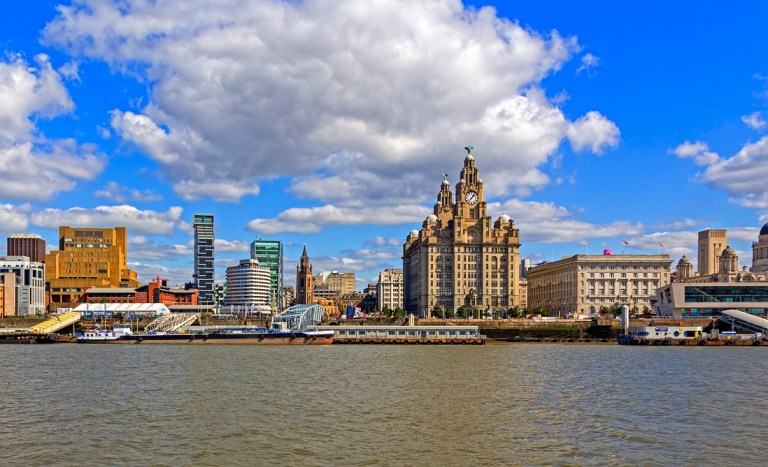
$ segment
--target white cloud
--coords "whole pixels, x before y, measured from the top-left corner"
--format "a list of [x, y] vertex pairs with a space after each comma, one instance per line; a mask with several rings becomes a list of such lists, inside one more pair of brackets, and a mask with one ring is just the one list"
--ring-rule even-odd
[[0, 61], [0, 150], [0, 198], [19, 200], [41, 201], [49, 199], [58, 192], [73, 189], [77, 180], [92, 180], [104, 169], [104, 157], [95, 154], [90, 146], [79, 146], [72, 140], [49, 140], [36, 129], [35, 121], [39, 118], [52, 118], [73, 111], [74, 105], [57, 72], [53, 70], [47, 56], [38, 54], [35, 58], [35, 65], [29, 65], [19, 56], [12, 56]]
[[768, 124], [762, 116], [761, 112], [758, 111], [741, 117], [742, 122], [751, 128], [755, 130], [761, 130], [765, 128]]
[[710, 150], [707, 144], [699, 141], [693, 143], [686, 141], [678, 146], [673, 150], [671, 152], [681, 158], [692, 158], [698, 166], [709, 165], [715, 163], [720, 160], [720, 156], [716, 153]]
[[30, 210], [28, 205], [17, 206], [10, 204], [0, 204], [0, 233], [10, 234], [17, 233], [22, 233], [26, 231], [28, 226], [28, 219], [27, 212]]
[[216, 238], [214, 241], [215, 252], [250, 252], [250, 248], [249, 243], [238, 240], [230, 241]]
[[616, 221], [602, 225], [581, 221], [573, 218], [571, 213], [565, 208], [552, 203], [523, 201], [516, 198], [502, 203], [488, 203], [488, 211], [494, 221], [500, 214], [508, 214], [515, 222], [516, 227], [520, 229], [522, 243], [530, 242], [555, 243], [572, 242], [582, 244], [587, 240], [596, 238], [609, 237], [624, 238], [642, 233], [642, 224], [625, 221]]
[[[733, 197], [733, 201], [746, 207], [763, 208], [768, 207], [768, 186], [765, 182], [768, 177], [768, 135], [756, 142], [747, 144], [741, 148], [737, 154], [729, 158], [711, 157], [694, 155], [695, 158], [704, 157], [699, 165], [706, 165], [705, 171], [697, 175], [697, 179], [711, 186], [724, 189]], [[702, 143], [696, 143], [699, 147], [697, 153], [695, 149], [684, 148], [684, 153], [705, 154], [709, 152], [707, 146]]]
[[358, 250], [346, 250], [342, 252], [347, 256], [356, 259], [367, 260], [365, 259], [374, 260], [388, 260], [400, 258], [402, 254], [402, 251], [393, 249], [378, 249], [374, 250], [368, 249], [362, 249]]
[[385, 238], [380, 236], [376, 236], [373, 240], [367, 240], [366, 243], [370, 245], [377, 246], [401, 246], [403, 243], [403, 241], [397, 238]]
[[247, 225], [248, 230], [263, 234], [273, 234], [286, 232], [313, 233], [320, 232], [325, 226], [336, 225], [359, 225], [363, 224], [386, 225], [397, 225], [421, 222], [430, 214], [430, 210], [424, 206], [414, 205], [405, 205], [397, 206], [383, 210], [373, 207], [348, 208], [331, 205], [318, 206], [320, 207], [302, 208], [291, 208], [280, 213], [276, 218], [268, 219], [253, 219]]
[[147, 283], [157, 277], [168, 279], [170, 285], [183, 285], [192, 280], [193, 270], [185, 268], [173, 268], [159, 264], [136, 262], [138, 261], [130, 261], [127, 263], [128, 267], [136, 271], [138, 276], [138, 280], [143, 283]]
[[620, 132], [617, 126], [597, 111], [591, 111], [568, 126], [567, 134], [573, 148], [578, 151], [588, 148], [594, 153], [599, 155], [603, 154], [605, 148], [616, 147], [619, 143]]
[[183, 211], [181, 207], [171, 207], [165, 212], [159, 212], [148, 210], [141, 210], [129, 205], [119, 205], [115, 206], [100, 206], [93, 208], [85, 208], [75, 207], [64, 210], [60, 209], [50, 208], [35, 212], [31, 215], [31, 223], [37, 227], [57, 228], [62, 225], [90, 227], [110, 228], [118, 226], [125, 226], [129, 234], [171, 234], [174, 228], [178, 225]]
[[580, 47], [575, 38], [563, 37], [553, 30], [547, 37], [498, 16], [492, 7], [474, 9], [454, 0], [360, 2], [280, 1], [250, 3], [233, 0], [191, 0], [184, 2], [151, 2], [128, 0], [118, 3], [83, 0], [59, 9], [59, 15], [44, 29], [43, 42], [67, 50], [75, 57], [107, 61], [113, 68], [153, 83], [149, 101], [138, 111], [117, 108], [112, 114], [112, 129], [156, 162], [184, 199], [207, 197], [231, 202], [258, 193], [258, 181], [284, 176], [295, 177], [291, 189], [295, 195], [345, 206], [421, 202], [433, 196], [430, 180], [443, 172], [457, 173], [463, 158], [461, 148], [469, 144], [476, 146], [487, 177], [489, 195], [528, 192], [550, 182], [539, 170], [567, 136], [575, 146], [599, 153], [617, 142], [618, 129], [600, 113], [591, 113], [571, 125], [558, 107], [560, 101], [545, 98], [540, 81], [559, 70]]
[[591, 53], [587, 53], [581, 57], [581, 65], [577, 69], [577, 73], [582, 73], [580, 72], [586, 71], [593, 72], [593, 69], [600, 64], [600, 59], [596, 56]]
[[109, 199], [113, 201], [121, 203], [129, 200], [145, 202], [150, 202], [162, 200], [162, 196], [155, 192], [149, 189], [141, 190], [124, 187], [113, 181], [109, 181], [103, 189], [97, 190], [94, 194], [95, 197], [101, 197]]

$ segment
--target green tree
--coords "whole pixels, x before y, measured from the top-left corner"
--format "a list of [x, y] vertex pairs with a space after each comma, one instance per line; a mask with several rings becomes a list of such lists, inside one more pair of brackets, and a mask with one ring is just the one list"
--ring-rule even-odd
[[442, 319], [444, 316], [444, 312], [441, 306], [439, 305], [435, 305], [432, 310], [432, 317], [434, 317]]
[[520, 316], [521, 315], [521, 311], [520, 307], [516, 305], [517, 306], [512, 307], [508, 309], [507, 313], [510, 318], [516, 318]]
[[467, 317], [466, 308], [465, 310], [464, 306], [460, 306], [456, 311], [457, 318], [464, 319]]
[[404, 313], [404, 312], [402, 308], [398, 306], [398, 308], [397, 306], [393, 312], [392, 310], [392, 317], [395, 319], [399, 319], [403, 317]]
[[636, 305], [634, 305], [630, 310], [630, 316], [637, 316], [639, 313], [639, 307]]

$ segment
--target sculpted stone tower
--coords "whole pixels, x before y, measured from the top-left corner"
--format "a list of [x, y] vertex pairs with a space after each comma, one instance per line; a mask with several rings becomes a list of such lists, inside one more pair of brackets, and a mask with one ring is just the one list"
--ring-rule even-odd
[[306, 249], [306, 245], [304, 245], [303, 252], [298, 265], [297, 264], [296, 287], [296, 304], [313, 304], [313, 279], [312, 266], [309, 260]]
[[454, 199], [445, 173], [433, 212], [423, 222], [421, 230], [414, 230], [409, 234], [403, 247], [404, 299], [407, 312], [426, 318], [440, 311], [450, 316], [470, 316], [479, 317], [503, 312], [520, 304], [519, 285], [519, 231], [510, 217], [503, 213], [495, 222], [486, 213], [487, 204], [484, 198], [484, 184], [475, 165], [472, 147], [468, 145]]

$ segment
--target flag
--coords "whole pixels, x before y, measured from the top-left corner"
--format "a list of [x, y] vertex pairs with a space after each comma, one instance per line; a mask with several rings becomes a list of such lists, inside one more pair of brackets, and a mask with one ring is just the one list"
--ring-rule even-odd
[[663, 244], [663, 243], [660, 242], [658, 243], [661, 248], [665, 248]]
[[629, 245], [629, 242], [625, 240], [622, 240], [623, 244], [625, 245]]

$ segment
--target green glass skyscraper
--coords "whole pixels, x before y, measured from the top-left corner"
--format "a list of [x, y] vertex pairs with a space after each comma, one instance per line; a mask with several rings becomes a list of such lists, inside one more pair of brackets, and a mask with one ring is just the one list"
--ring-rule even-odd
[[282, 242], [278, 240], [265, 240], [256, 238], [250, 245], [250, 258], [258, 260], [260, 266], [268, 267], [270, 271], [271, 286], [270, 287], [270, 304], [273, 310], [278, 312], [283, 310], [283, 253]]

